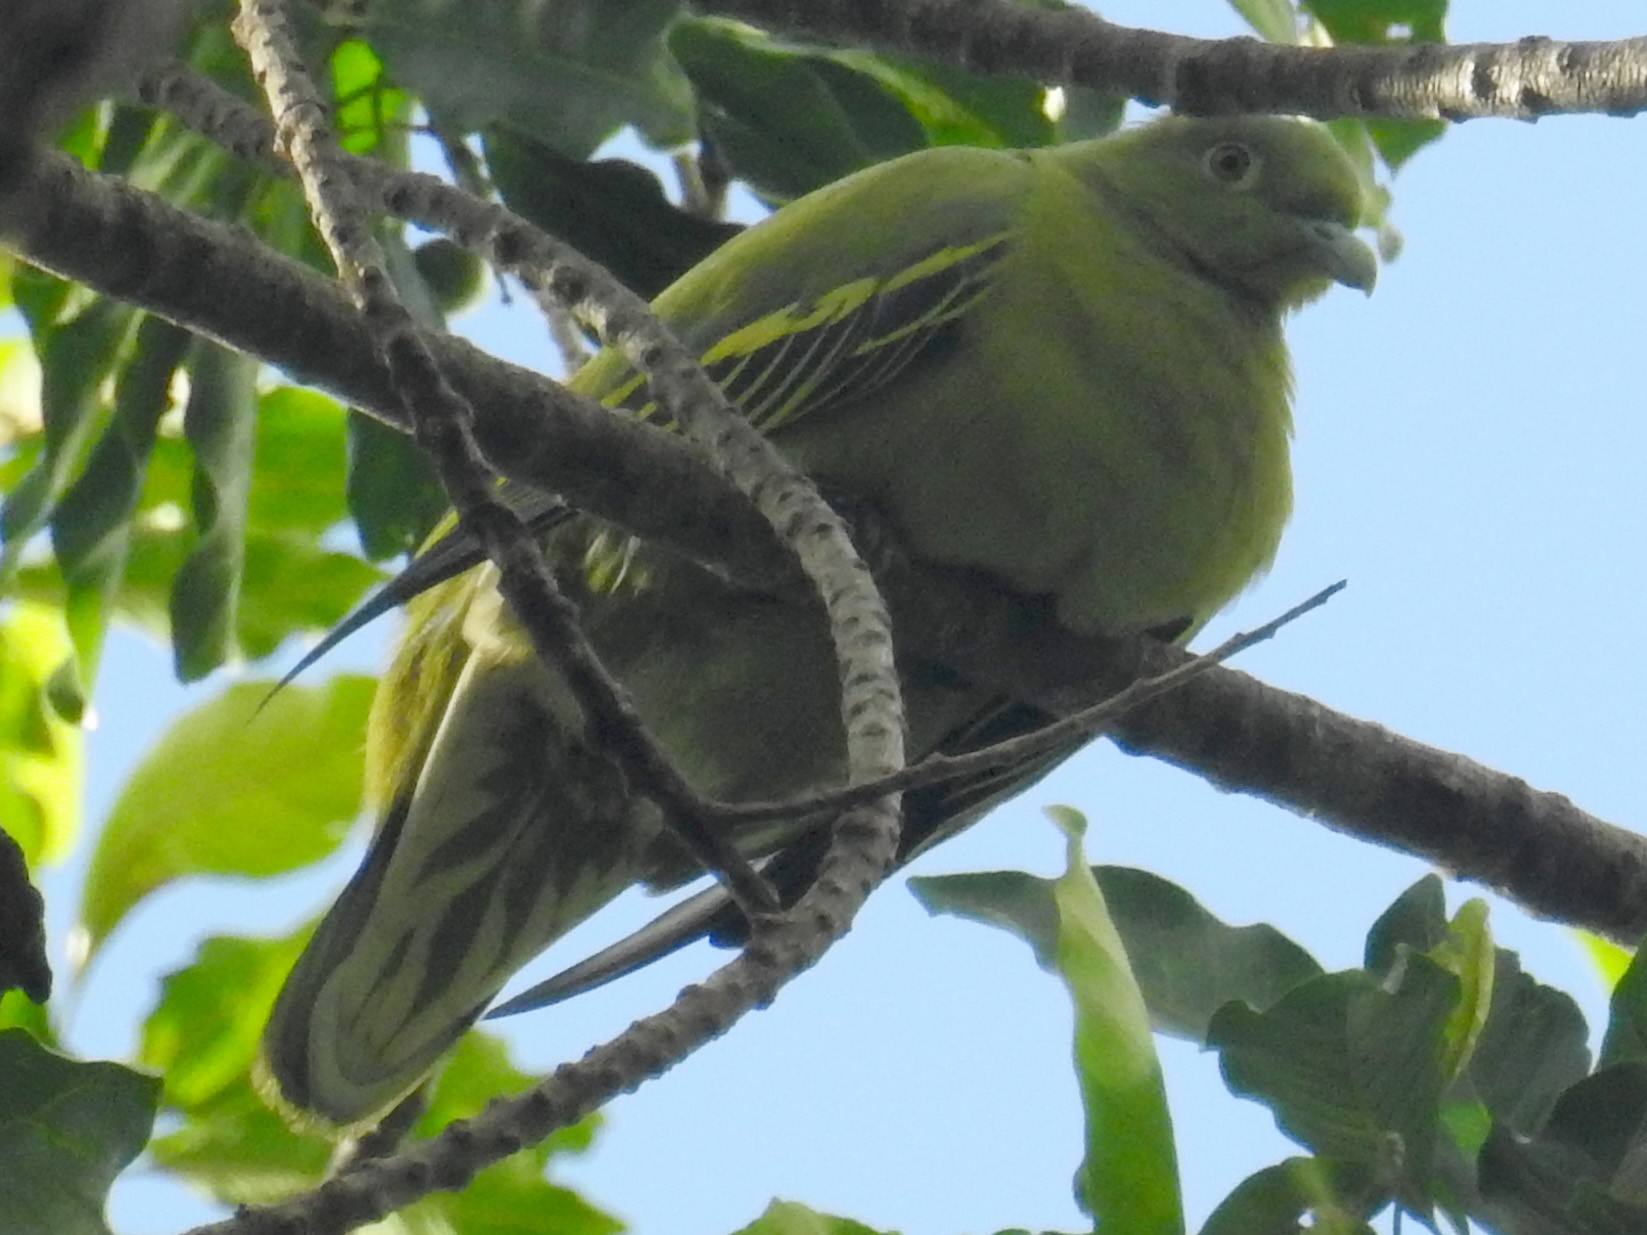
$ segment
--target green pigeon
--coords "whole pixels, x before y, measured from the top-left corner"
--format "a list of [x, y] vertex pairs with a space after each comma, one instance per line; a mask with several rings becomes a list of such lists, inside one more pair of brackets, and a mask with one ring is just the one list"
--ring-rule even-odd
[[[701, 360], [734, 405], [823, 486], [872, 508], [910, 559], [973, 570], [999, 588], [1038, 599], [1063, 627], [1081, 634], [1189, 636], [1270, 564], [1290, 509], [1290, 376], [1281, 319], [1335, 282], [1370, 291], [1378, 264], [1357, 237], [1362, 191], [1353, 166], [1323, 127], [1291, 118], [1163, 119], [1098, 140], [1034, 150], [930, 149], [870, 168], [789, 204], [723, 246], [656, 297], [654, 311]], [[419, 594], [370, 716], [366, 778], [380, 824], [364, 863], [321, 922], [282, 990], [265, 1033], [262, 1071], [283, 1104], [342, 1126], [372, 1119], [419, 1084], [519, 968], [630, 885], [675, 886], [698, 874], [659, 812], [596, 747], [580, 703], [528, 647], [484, 563]], [[554, 510], [539, 520], [547, 553], [601, 655], [683, 773], [702, 793], [729, 800], [784, 798], [840, 783], [844, 758], [834, 660], [819, 612], [757, 592], [588, 517]], [[949, 669], [903, 658], [910, 757], [966, 750], [1034, 726], [1042, 717]], [[911, 796], [902, 855], [955, 832], [1057, 762], [1044, 758], [1011, 772]], [[803, 880], [811, 838], [792, 822], [750, 825], [731, 838], [743, 853]], [[645, 381], [609, 350], [574, 375], [575, 390], [640, 414], [651, 414]], [[713, 893], [660, 932], [674, 942], [633, 947], [604, 972], [630, 967], [717, 921]], [[566, 986], [528, 996], [527, 1004], [560, 997]], [[452, 557], [452, 535], [430, 553]]]

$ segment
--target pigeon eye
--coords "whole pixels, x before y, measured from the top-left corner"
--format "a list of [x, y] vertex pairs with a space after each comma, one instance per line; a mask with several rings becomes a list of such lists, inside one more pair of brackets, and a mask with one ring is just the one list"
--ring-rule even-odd
[[1257, 172], [1258, 160], [1249, 147], [1236, 142], [1223, 142], [1210, 149], [1205, 156], [1204, 165], [1209, 175], [1216, 181], [1236, 187], [1244, 187], [1252, 182]]

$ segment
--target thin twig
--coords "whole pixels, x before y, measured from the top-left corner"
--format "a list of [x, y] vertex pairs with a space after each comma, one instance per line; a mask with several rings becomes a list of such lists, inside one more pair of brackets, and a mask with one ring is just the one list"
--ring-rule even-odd
[[907, 769], [874, 781], [781, 800], [738, 802], [711, 801], [704, 805], [713, 819], [726, 825], [789, 818], [800, 820], [834, 813], [870, 800], [882, 793], [909, 791], [957, 779], [1020, 765], [1067, 747], [1076, 740], [1096, 738], [1131, 710], [1178, 688], [1254, 646], [1273, 638], [1282, 628], [1324, 604], [1348, 585], [1342, 580], [1327, 587], [1273, 619], [1248, 632], [1238, 632], [1212, 650], [1175, 665], [1154, 676], [1136, 680], [1100, 701], [1027, 733], [960, 755], [932, 754]]

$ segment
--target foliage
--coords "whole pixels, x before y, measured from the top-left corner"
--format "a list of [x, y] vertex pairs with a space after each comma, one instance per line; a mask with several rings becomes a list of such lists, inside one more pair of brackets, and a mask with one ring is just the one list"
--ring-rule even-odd
[[[1071, 862], [1055, 881], [1007, 871], [916, 881], [927, 907], [1007, 928], [1065, 985], [1076, 1011], [1072, 1052], [1088, 1123], [1079, 1195], [1101, 1230], [1183, 1231], [1176, 1158], [1149, 1027], [1214, 1049], [1233, 1092], [1263, 1103], [1306, 1153], [1243, 1180], [1202, 1229], [1205, 1234], [1355, 1230], [1392, 1204], [1428, 1225], [1560, 1234], [1644, 1229], [1647, 1201], [1637, 1176], [1647, 1109], [1647, 969], [1623, 962], [1600, 1060], [1592, 1067], [1578, 1010], [1494, 945], [1478, 904], [1446, 916], [1438, 880], [1419, 882], [1372, 926], [1364, 968], [1331, 974], [1270, 926], [1227, 927], [1182, 890], [1142, 871], [1085, 866], [1076, 818], [1063, 814]], [[381, 575], [376, 563], [416, 547], [445, 507], [424, 459], [404, 441], [321, 394], [284, 383], [253, 360], [37, 271], [7, 268], [4, 291], [26, 323], [34, 349], [0, 348], [0, 392], [37, 380], [43, 417], [0, 415], [0, 587], [0, 819], [31, 867], [60, 858], [80, 832], [81, 722], [109, 623], [123, 621], [170, 641], [181, 678], [200, 679], [331, 627]], [[674, 200], [651, 169], [594, 155], [625, 125], [660, 150], [699, 139], [697, 175], [738, 181], [777, 203], [878, 161], [931, 145], [1035, 146], [1104, 131], [1119, 123], [1121, 101], [869, 52], [811, 46], [664, 1], [480, 6], [378, 0], [350, 23], [308, 27], [309, 62], [324, 68], [348, 148], [407, 166], [409, 128], [424, 116], [448, 150], [467, 141], [503, 202], [602, 261], [643, 296], [654, 294], [736, 228]], [[14, 1231], [103, 1232], [102, 1199], [113, 1176], [139, 1153], [227, 1204], [267, 1201], [308, 1185], [327, 1165], [329, 1142], [292, 1129], [258, 1097], [250, 1077], [257, 1033], [301, 939], [217, 938], [165, 982], [143, 1028], [136, 1068], [54, 1055], [47, 1019], [12, 992], [1, 1008], [0, 1064], [0, 1209]], [[91, 949], [161, 886], [192, 876], [264, 879], [329, 854], [359, 807], [358, 741], [370, 683], [345, 676], [266, 698], [269, 683], [242, 680], [171, 726], [100, 825], [78, 917]], [[110, 103], [66, 133], [64, 148], [193, 212], [242, 225], [276, 249], [324, 269], [296, 189], [234, 160], [164, 115]], [[393, 1219], [405, 1231], [509, 1232], [526, 1212], [546, 1229], [604, 1233], [619, 1224], [545, 1175], [595, 1134], [588, 1121]], [[1442, 0], [1231, 0], [1260, 36], [1276, 41], [1367, 43], [1443, 40]], [[527, 1082], [485, 1035], [472, 1035], [443, 1075], [417, 1131], [426, 1134]], [[1380, 202], [1379, 178], [1440, 137], [1439, 124], [1335, 124]], [[200, 14], [185, 52], [191, 64], [248, 98], [253, 87], [216, 4]], [[476, 271], [461, 261], [460, 287], [424, 241], [396, 273], [430, 310], [463, 305]], [[861, 1224], [776, 1201], [747, 1233], [868, 1232]]]

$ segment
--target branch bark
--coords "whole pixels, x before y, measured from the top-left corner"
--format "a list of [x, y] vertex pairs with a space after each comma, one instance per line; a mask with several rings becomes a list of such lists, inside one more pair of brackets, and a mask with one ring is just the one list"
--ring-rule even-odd
[[947, 61], [977, 72], [1089, 87], [1196, 114], [1284, 111], [1324, 119], [1381, 117], [1456, 120], [1492, 116], [1530, 120], [1553, 114], [1592, 113], [1631, 117], [1647, 106], [1647, 38], [1600, 42], [1565, 42], [1534, 36], [1509, 44], [1365, 46], [1324, 48], [1279, 45], [1252, 39], [1207, 40], [1115, 25], [1084, 9], [1046, 10], [1005, 0], [697, 0], [695, 8], [838, 43]]

